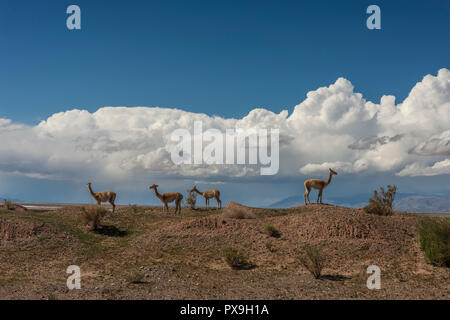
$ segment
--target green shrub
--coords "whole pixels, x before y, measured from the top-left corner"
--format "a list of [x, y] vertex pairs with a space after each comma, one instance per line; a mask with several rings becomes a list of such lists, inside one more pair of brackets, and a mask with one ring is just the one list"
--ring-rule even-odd
[[265, 233], [272, 237], [274, 237], [276, 238], [280, 237], [280, 232], [271, 224], [266, 224], [264, 227], [264, 229]]
[[320, 278], [321, 274], [326, 262], [326, 258], [318, 247], [314, 247], [309, 245], [305, 245], [302, 252], [298, 255], [298, 259], [303, 266], [317, 279]]
[[106, 215], [107, 211], [105, 208], [99, 205], [90, 205], [81, 208], [81, 212], [83, 221], [85, 224], [90, 226], [92, 230], [97, 230], [100, 225], [100, 220]]
[[450, 222], [448, 218], [426, 218], [421, 221], [419, 228], [419, 238], [421, 247], [428, 262], [438, 266], [443, 266], [450, 267]]
[[396, 185], [388, 185], [388, 189], [387, 191], [381, 186], [380, 191], [374, 190], [374, 194], [370, 199], [368, 205], [364, 208], [365, 212], [382, 216], [389, 216], [393, 214], [393, 205], [394, 199], [397, 189]]
[[230, 267], [234, 269], [242, 269], [249, 268], [251, 265], [248, 261], [247, 257], [243, 251], [242, 250], [231, 247], [226, 247], [223, 251], [223, 256], [225, 260]]

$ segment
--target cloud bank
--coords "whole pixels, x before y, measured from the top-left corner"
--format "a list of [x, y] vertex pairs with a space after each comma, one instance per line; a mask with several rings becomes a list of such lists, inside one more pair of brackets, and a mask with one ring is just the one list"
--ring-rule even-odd
[[364, 99], [362, 94], [355, 92], [351, 81], [339, 77], [335, 83], [308, 93], [306, 99], [295, 107], [290, 116], [286, 110], [277, 114], [265, 109], [254, 109], [241, 119], [225, 118], [175, 109], [152, 107], [103, 107], [93, 113], [76, 109], [55, 114], [35, 126], [26, 126], [0, 117], [0, 172], [22, 175], [35, 178], [52, 179], [132, 179], [149, 175], [181, 176], [204, 180], [239, 179], [259, 174], [259, 170], [253, 166], [233, 165], [174, 165], [169, 154], [176, 143], [171, 141], [171, 134], [174, 130], [182, 128], [192, 131], [194, 121], [202, 121], [204, 130], [214, 128], [223, 132], [227, 129], [271, 128], [280, 130], [280, 167], [279, 176], [322, 173], [330, 167], [344, 173], [364, 173], [391, 172], [400, 176], [424, 176], [450, 174], [450, 70], [441, 68], [436, 76], [428, 75], [415, 85], [403, 102], [396, 104], [394, 96], [383, 96], [379, 104]]

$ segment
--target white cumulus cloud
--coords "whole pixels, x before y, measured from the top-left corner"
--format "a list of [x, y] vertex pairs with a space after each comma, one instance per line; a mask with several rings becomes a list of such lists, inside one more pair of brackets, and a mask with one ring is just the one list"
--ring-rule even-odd
[[445, 160], [437, 162], [430, 166], [422, 166], [418, 163], [414, 163], [407, 166], [401, 171], [397, 174], [400, 176], [432, 176], [444, 174], [450, 174], [450, 159], [445, 159]]
[[416, 84], [404, 101], [396, 105], [394, 96], [383, 96], [378, 104], [365, 99], [361, 93], [357, 93], [349, 80], [340, 77], [335, 83], [308, 93], [306, 99], [296, 106], [290, 115], [285, 111], [275, 113], [265, 109], [254, 109], [241, 119], [225, 118], [175, 109], [154, 107], [103, 107], [93, 113], [75, 109], [55, 114], [35, 126], [26, 126], [0, 117], [0, 171], [32, 177], [51, 179], [123, 179], [155, 174], [166, 176], [182, 176], [217, 181], [217, 177], [239, 178], [260, 174], [256, 166], [230, 165], [174, 165], [169, 154], [176, 143], [170, 140], [172, 132], [177, 129], [186, 129], [192, 132], [195, 121], [202, 121], [203, 130], [213, 128], [225, 133], [225, 129], [265, 129], [278, 128], [280, 132], [280, 176], [289, 176], [301, 173], [307, 175], [326, 172], [330, 167], [343, 173], [378, 172], [392, 172], [404, 176], [450, 174], [450, 71], [442, 68], [436, 76], [428, 75]]

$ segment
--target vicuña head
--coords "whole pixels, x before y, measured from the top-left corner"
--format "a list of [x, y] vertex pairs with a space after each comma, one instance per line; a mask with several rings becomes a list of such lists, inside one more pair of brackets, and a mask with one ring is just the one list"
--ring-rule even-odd
[[332, 169], [330, 167], [329, 170], [332, 175], [338, 175], [338, 173]]
[[153, 184], [150, 186], [149, 185], [149, 189], [156, 189], [158, 186], [159, 185]]

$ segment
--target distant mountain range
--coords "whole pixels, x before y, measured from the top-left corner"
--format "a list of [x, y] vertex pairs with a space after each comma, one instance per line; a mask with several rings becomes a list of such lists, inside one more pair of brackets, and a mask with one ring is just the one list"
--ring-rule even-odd
[[8, 200], [14, 202], [23, 202], [19, 199], [11, 198], [4, 196], [0, 196], [0, 202], [5, 202], [3, 201]]
[[[398, 194], [394, 202], [394, 210], [423, 213], [450, 213], [450, 199], [441, 197], [429, 196], [424, 196], [412, 194]], [[356, 195], [353, 197], [348, 197], [324, 199], [324, 202], [341, 206], [347, 207], [360, 208], [366, 206], [371, 195]], [[291, 196], [267, 206], [269, 208], [288, 208], [298, 206], [304, 204], [303, 195], [294, 195], [296, 196]], [[315, 202], [316, 198], [310, 196], [311, 201]]]
[[[351, 196], [332, 197], [328, 197], [324, 196], [323, 202], [326, 203], [337, 205], [345, 207], [358, 208], [367, 205], [370, 195], [363, 193], [361, 194], [355, 194]], [[286, 208], [298, 206], [304, 204], [303, 192], [302, 194], [296, 195], [291, 196], [276, 202], [268, 206], [268, 208]], [[310, 201], [315, 203], [317, 199], [317, 192], [310, 195]]]
[[[425, 196], [414, 194], [398, 194], [395, 199], [394, 204], [394, 210], [423, 213], [450, 213], [450, 199], [448, 198], [432, 196]], [[350, 197], [328, 198], [324, 198], [324, 202], [345, 207], [356, 208], [360, 208], [366, 206], [371, 195], [364, 194], [360, 194]], [[288, 208], [298, 206], [304, 204], [303, 195], [294, 195], [276, 202], [275, 202], [265, 208]], [[0, 196], [0, 202], [7, 200], [14, 202], [23, 202], [21, 199], [9, 198], [5, 196]], [[310, 196], [311, 201], [315, 203], [316, 199], [316, 196]]]
[[394, 206], [395, 210], [412, 212], [435, 213], [450, 213], [450, 199], [438, 197], [414, 196], [404, 198], [397, 200], [399, 201], [394, 201]]

